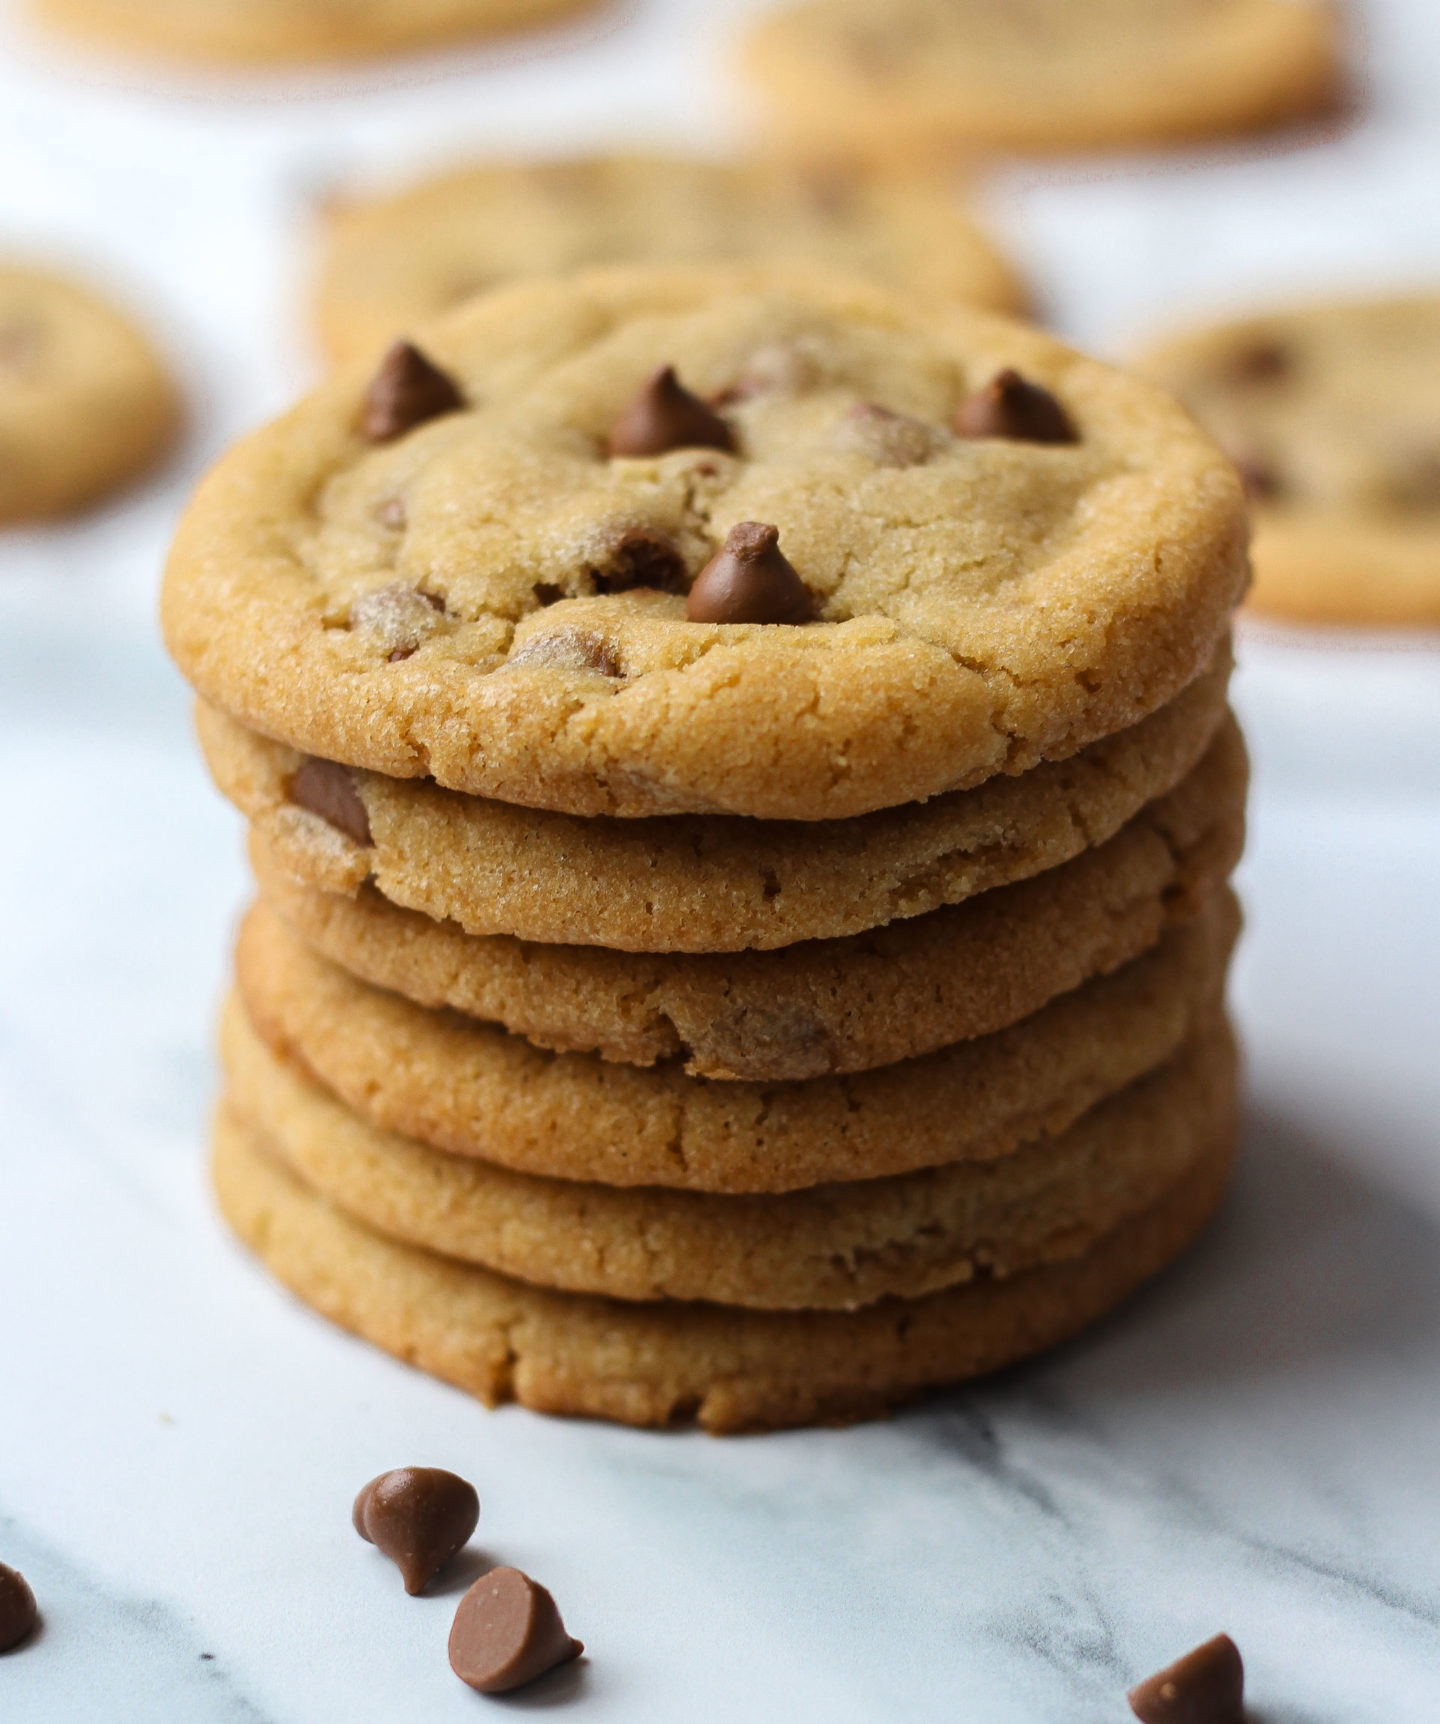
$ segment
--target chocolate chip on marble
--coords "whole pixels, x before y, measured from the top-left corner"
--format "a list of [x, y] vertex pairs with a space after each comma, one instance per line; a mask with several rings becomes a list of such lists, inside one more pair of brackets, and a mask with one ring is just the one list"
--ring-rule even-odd
[[1026, 381], [1017, 371], [1007, 368], [960, 406], [954, 417], [954, 428], [959, 436], [971, 439], [992, 438], [1048, 444], [1075, 443], [1078, 439], [1073, 425], [1061, 404], [1048, 390]]
[[612, 457], [648, 457], [692, 447], [734, 451], [734, 437], [727, 423], [704, 402], [683, 387], [673, 366], [666, 365], [655, 372], [616, 420], [607, 439], [607, 453]]
[[1142, 1724], [1244, 1724], [1243, 1663], [1235, 1642], [1228, 1636], [1221, 1633], [1137, 1686], [1128, 1695], [1130, 1707]]
[[307, 759], [290, 781], [289, 801], [313, 813], [351, 838], [359, 845], [367, 847], [373, 844], [368, 815], [349, 769], [341, 764], [317, 758]]
[[0, 1562], [0, 1653], [8, 1652], [22, 1643], [33, 1631], [39, 1619], [39, 1612], [33, 1591], [20, 1573]]
[[722, 549], [698, 575], [687, 600], [687, 615], [690, 621], [709, 623], [801, 624], [813, 618], [814, 599], [778, 546], [778, 528], [764, 523], [744, 522], [732, 528]]
[[387, 443], [428, 421], [461, 408], [466, 404], [455, 382], [411, 343], [398, 341], [389, 349], [366, 393], [360, 421], [361, 434], [372, 443]]
[[393, 1561], [400, 1570], [407, 1594], [418, 1595], [467, 1542], [478, 1523], [480, 1508], [477, 1493], [469, 1483], [451, 1472], [435, 1468], [405, 1467], [388, 1471], [368, 1483], [355, 1498], [351, 1519], [359, 1535]]
[[648, 528], [631, 528], [620, 533], [605, 554], [603, 563], [592, 572], [596, 592], [606, 595], [639, 589], [679, 592], [686, 591], [687, 566], [679, 549], [661, 533]]
[[505, 1693], [521, 1687], [579, 1656], [585, 1647], [567, 1633], [551, 1594], [517, 1569], [506, 1567], [493, 1570], [474, 1584], [460, 1601], [449, 1638], [449, 1660], [456, 1675], [474, 1689], [489, 1694]]
[[840, 441], [858, 449], [881, 466], [902, 469], [924, 464], [934, 455], [941, 437], [936, 428], [920, 420], [871, 403], [863, 403], [851, 409], [842, 422], [840, 429]]
[[1257, 384], [1274, 382], [1288, 376], [1293, 368], [1293, 354], [1290, 348], [1280, 340], [1262, 338], [1240, 348], [1232, 357], [1227, 368], [1232, 378], [1242, 383]]
[[563, 669], [593, 671], [608, 678], [618, 678], [623, 674], [620, 662], [612, 647], [603, 638], [586, 630], [571, 628], [560, 628], [528, 638], [507, 660], [505, 669], [541, 666]]

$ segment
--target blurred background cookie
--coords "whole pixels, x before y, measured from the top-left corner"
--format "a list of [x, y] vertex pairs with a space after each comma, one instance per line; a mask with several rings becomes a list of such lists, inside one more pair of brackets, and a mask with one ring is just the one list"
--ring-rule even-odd
[[537, 26], [582, 9], [591, 0], [365, 0], [360, 4], [337, 4], [335, 0], [30, 0], [35, 17], [70, 34], [120, 49], [195, 60], [236, 63], [283, 63], [350, 59]]
[[1002, 309], [1020, 310], [1028, 297], [1017, 275], [960, 207], [954, 188], [940, 178], [832, 168], [806, 171], [772, 163], [730, 163], [678, 156], [615, 154], [537, 162], [479, 163], [455, 168], [386, 195], [341, 200], [329, 210], [314, 315], [328, 357], [341, 362], [372, 353], [436, 313], [515, 276], [555, 273], [593, 263], [754, 261], [806, 264]]
[[1251, 493], [1256, 524], [1252, 608], [1279, 616], [1319, 622], [1404, 626], [1440, 623], [1440, 296], [1330, 303], [1242, 319], [1174, 339], [1150, 351], [1143, 368], [1180, 396], [1235, 459]]
[[1332, 9], [1291, 0], [934, 0], [813, 0], [764, 20], [749, 39], [744, 64], [764, 99], [771, 131], [803, 149], [905, 154], [961, 146], [1055, 149], [1161, 142], [1245, 130], [1322, 109], [1335, 99], [1340, 81], [1340, 31]]
[[174, 441], [181, 419], [179, 395], [155, 349], [127, 318], [83, 287], [50, 273], [0, 261], [0, 523], [49, 517], [83, 507], [153, 465]]

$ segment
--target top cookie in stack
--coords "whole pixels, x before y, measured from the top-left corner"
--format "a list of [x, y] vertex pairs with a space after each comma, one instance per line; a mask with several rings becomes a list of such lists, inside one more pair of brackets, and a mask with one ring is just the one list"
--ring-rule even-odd
[[345, 373], [227, 458], [201, 489], [175, 544], [163, 606], [170, 647], [201, 695], [202, 742], [221, 787], [249, 814], [263, 901], [242, 932], [216, 1161], [223, 1207], [284, 1279], [339, 1320], [487, 1397], [658, 1424], [691, 1414], [715, 1430], [854, 1414], [1020, 1356], [1079, 1328], [1176, 1253], [1218, 1200], [1233, 1134], [1233, 1053], [1220, 1006], [1236, 915], [1224, 883], [1241, 845], [1245, 757], [1225, 709], [1229, 616], [1246, 582], [1244, 504], [1233, 468], [1168, 398], [1025, 329], [973, 312], [785, 272], [668, 269], [600, 273], [503, 289], [395, 350], [377, 374]]

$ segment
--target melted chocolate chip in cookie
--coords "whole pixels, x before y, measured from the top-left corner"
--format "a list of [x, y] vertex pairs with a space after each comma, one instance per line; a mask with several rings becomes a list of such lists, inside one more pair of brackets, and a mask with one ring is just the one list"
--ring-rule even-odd
[[735, 450], [733, 434], [724, 420], [700, 399], [682, 386], [673, 366], [666, 365], [654, 373], [614, 423], [607, 439], [607, 453], [612, 457], [653, 457], [684, 448], [713, 448], [728, 452]]
[[367, 812], [349, 769], [342, 764], [312, 757], [302, 765], [290, 782], [289, 798], [292, 803], [315, 814], [365, 848], [373, 843]]
[[447, 1470], [406, 1466], [389, 1471], [369, 1482], [355, 1498], [351, 1519], [358, 1534], [392, 1560], [400, 1570], [407, 1594], [418, 1595], [468, 1541], [478, 1522], [480, 1507], [477, 1493], [468, 1482]]
[[840, 428], [841, 442], [866, 454], [880, 466], [901, 469], [922, 465], [932, 458], [944, 435], [925, 422], [872, 403], [863, 403], [850, 410]]
[[690, 621], [725, 624], [799, 624], [811, 620], [815, 609], [812, 595], [779, 548], [776, 526], [744, 521], [731, 530], [721, 551], [701, 571], [690, 591], [686, 612]]
[[641, 589], [678, 593], [684, 591], [688, 570], [679, 549], [662, 534], [648, 528], [630, 528], [620, 533], [609, 549], [602, 564], [592, 572], [595, 591], [605, 595]]
[[511, 1692], [579, 1656], [585, 1648], [568, 1634], [550, 1592], [515, 1568], [496, 1568], [476, 1582], [460, 1601], [449, 1638], [449, 1659], [456, 1676], [479, 1692], [494, 1694]]
[[986, 386], [963, 403], [954, 416], [954, 428], [959, 436], [969, 439], [992, 438], [1048, 444], [1066, 444], [1078, 442], [1076, 431], [1060, 402], [1048, 391], [1023, 379], [1017, 371], [1005, 368]]
[[1221, 1633], [1133, 1689], [1127, 1697], [1132, 1710], [1142, 1724], [1244, 1724], [1243, 1665], [1238, 1648], [1230, 1637]]
[[463, 408], [465, 401], [455, 382], [412, 344], [400, 340], [389, 349], [367, 391], [362, 410], [360, 426], [362, 437], [373, 443], [391, 442], [425, 422]]

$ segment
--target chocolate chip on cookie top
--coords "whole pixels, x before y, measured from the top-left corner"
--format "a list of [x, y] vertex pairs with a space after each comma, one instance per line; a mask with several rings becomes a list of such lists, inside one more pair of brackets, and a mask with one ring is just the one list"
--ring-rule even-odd
[[681, 385], [673, 366], [667, 365], [655, 372], [621, 414], [608, 434], [607, 447], [611, 457], [638, 457], [659, 455], [689, 447], [733, 451], [734, 438], [726, 421]]
[[412, 344], [401, 340], [388, 351], [365, 396], [361, 424], [362, 434], [372, 443], [387, 443], [435, 417], [461, 409], [465, 402], [455, 383]]
[[[1245, 579], [1244, 499], [1232, 468], [1178, 407], [1146, 385], [1075, 355], [1033, 329], [822, 277], [763, 270], [663, 268], [533, 281], [500, 290], [420, 332], [419, 349], [465, 401], [379, 443], [356, 432], [373, 375], [344, 371], [284, 419], [235, 449], [203, 486], [177, 535], [163, 602], [168, 640], [187, 675], [214, 705], [304, 753], [492, 797], [581, 813], [728, 812], [774, 818], [846, 817], [1022, 770], [1134, 723], [1169, 700], [1207, 664]], [[967, 402], [1008, 370], [1023, 381], [1009, 436], [962, 436], [952, 427]], [[774, 539], [729, 541], [746, 524], [775, 531]], [[586, 641], [585, 663], [547, 641]]]
[[959, 407], [954, 419], [955, 430], [961, 437], [1006, 439], [1015, 441], [1056, 444], [1077, 442], [1077, 434], [1065, 411], [1052, 393], [1023, 379], [1017, 371], [1007, 368]]
[[804, 623], [811, 619], [812, 597], [779, 547], [778, 529], [771, 525], [744, 521], [731, 530], [721, 551], [703, 568], [688, 596], [687, 616], [691, 621], [710, 623]]

